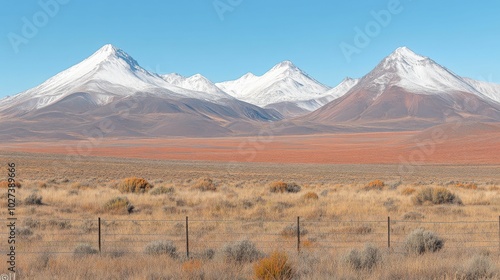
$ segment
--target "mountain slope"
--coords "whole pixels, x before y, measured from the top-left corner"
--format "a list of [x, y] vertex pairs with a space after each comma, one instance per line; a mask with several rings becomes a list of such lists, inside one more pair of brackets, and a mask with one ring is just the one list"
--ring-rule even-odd
[[500, 121], [500, 104], [490, 99], [465, 80], [427, 57], [419, 56], [407, 48], [399, 48], [383, 60], [369, 73], [360, 80], [350, 91], [340, 98], [334, 100], [316, 111], [303, 118], [309, 121], [335, 123], [346, 123], [354, 125], [375, 125], [400, 129], [418, 129], [436, 124], [459, 119], [469, 119], [485, 121]]

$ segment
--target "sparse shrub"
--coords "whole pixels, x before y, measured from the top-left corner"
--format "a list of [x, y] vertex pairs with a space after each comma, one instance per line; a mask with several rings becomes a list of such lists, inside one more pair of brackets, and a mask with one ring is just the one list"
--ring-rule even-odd
[[104, 209], [112, 213], [119, 214], [123, 214], [128, 213], [128, 214], [132, 213], [133, 209], [135, 208], [129, 201], [126, 197], [115, 197], [106, 202], [104, 206]]
[[406, 188], [402, 190], [401, 194], [404, 195], [408, 196], [413, 194], [414, 192], [415, 194], [416, 189], [411, 187], [406, 187]]
[[48, 186], [45, 182], [38, 182], [37, 184], [37, 188], [41, 189], [45, 189], [49, 187]]
[[32, 193], [32, 194], [25, 198], [24, 203], [27, 205], [42, 205], [42, 196], [37, 195], [36, 193]]
[[50, 220], [48, 223], [51, 227], [63, 230], [64, 229], [69, 229], [72, 227], [70, 221], [68, 220]]
[[30, 217], [29, 217], [25, 219], [23, 224], [27, 227], [31, 229], [34, 229], [39, 227], [40, 226], [40, 222], [37, 220], [35, 220]]
[[17, 227], [16, 230], [15, 229], [17, 235], [23, 237], [27, 237], [33, 235], [33, 232], [30, 228], [26, 227]]
[[0, 188], [5, 188], [5, 189], [9, 188], [9, 184], [14, 184], [14, 186], [17, 190], [18, 189], [22, 187], [22, 184], [19, 182], [10, 183], [7, 181], [4, 181], [0, 182]]
[[426, 231], [422, 229], [416, 229], [407, 236], [403, 244], [405, 252], [409, 254], [423, 254], [427, 252], [434, 252], [438, 251], [442, 249], [444, 245], [444, 240], [439, 237], [436, 233], [430, 231]]
[[357, 249], [353, 249], [343, 256], [342, 257], [342, 261], [352, 268], [356, 270], [367, 270], [371, 269], [381, 261], [382, 257], [381, 253], [380, 253], [379, 249], [370, 244], [366, 244], [362, 251], [358, 251]]
[[318, 200], [319, 198], [319, 196], [314, 192], [307, 192], [307, 193], [303, 195], [304, 200]]
[[80, 244], [76, 246], [73, 252], [74, 256], [80, 256], [93, 255], [99, 253], [99, 251], [91, 246], [90, 244]]
[[403, 220], [419, 220], [424, 218], [424, 215], [420, 213], [416, 212], [407, 212], [409, 213], [405, 213], [402, 217]]
[[174, 188], [172, 187], [168, 187], [162, 186], [160, 187], [154, 188], [153, 190], [149, 192], [149, 194], [154, 195], [169, 194], [174, 192]]
[[439, 187], [437, 188], [426, 188], [419, 191], [413, 198], [413, 203], [417, 205], [421, 205], [425, 203], [438, 204], [455, 204], [462, 205], [462, 201], [458, 196], [451, 192], [445, 188]]
[[454, 185], [454, 186], [458, 188], [462, 188], [467, 189], [476, 190], [478, 188], [477, 184], [470, 182], [472, 183], [469, 183], [459, 182]]
[[[297, 236], [297, 225], [295, 224], [291, 224], [287, 226], [281, 231], [281, 235], [290, 237]], [[300, 230], [300, 236], [303, 236], [307, 234], [308, 232], [305, 228], [301, 227]]]
[[199, 257], [202, 259], [209, 260], [213, 259], [213, 258], [215, 255], [215, 250], [211, 249], [206, 249], [201, 252]]
[[226, 244], [222, 250], [225, 257], [226, 261], [231, 262], [243, 263], [248, 262], [252, 262], [262, 257], [263, 254], [257, 249], [254, 243], [248, 240], [241, 240], [243, 241], [238, 241]]
[[283, 252], [274, 252], [268, 257], [264, 258], [260, 260], [255, 264], [254, 269], [254, 275], [256, 279], [269, 280], [284, 280], [293, 279], [294, 275], [294, 271], [290, 263], [289, 263], [287, 254]]
[[270, 191], [274, 193], [282, 193], [286, 192], [291, 193], [295, 193], [300, 192], [301, 188], [298, 184], [294, 183], [286, 183], [282, 181], [275, 181], [270, 184]]
[[488, 279], [493, 279], [496, 272], [495, 266], [487, 256], [477, 255], [472, 257], [468, 262], [465, 267], [463, 274], [465, 280]]
[[141, 178], [133, 177], [132, 177], [124, 179], [122, 182], [119, 183], [118, 188], [122, 193], [144, 193], [148, 191], [153, 188], [153, 185], [149, 184], [145, 179]]
[[145, 250], [144, 248], [144, 253], [150, 255], [167, 255], [172, 258], [177, 258], [177, 249], [173, 242], [168, 240], [164, 240], [162, 241], [154, 241], [146, 245]]
[[381, 190], [385, 187], [385, 183], [382, 181], [377, 179], [370, 182], [366, 185], [364, 186], [363, 190], [369, 191], [370, 190]]
[[193, 184], [193, 188], [202, 191], [216, 191], [217, 189], [216, 185], [215, 184], [212, 179], [207, 177], [202, 177], [204, 178], [200, 178]]

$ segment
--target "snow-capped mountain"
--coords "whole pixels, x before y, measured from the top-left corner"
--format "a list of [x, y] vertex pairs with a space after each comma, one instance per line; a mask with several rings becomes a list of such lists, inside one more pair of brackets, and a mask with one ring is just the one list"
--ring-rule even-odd
[[489, 98], [500, 103], [500, 84], [490, 83], [491, 82], [480, 81], [468, 78], [463, 78], [468, 84], [475, 88], [476, 91]]
[[174, 98], [194, 98], [213, 101], [224, 98], [232, 98], [226, 94], [208, 94], [180, 88], [168, 83], [161, 77], [144, 69], [129, 55], [122, 50], [109, 44], [102, 47], [85, 60], [54, 76], [40, 85], [12, 97], [4, 99], [0, 105], [0, 111], [4, 109], [15, 105], [18, 110], [26, 112], [48, 106], [57, 102], [72, 94], [82, 92], [91, 94], [84, 95], [87, 101], [98, 105], [108, 104], [116, 98], [127, 96], [139, 92], [146, 92], [160, 96]]
[[289, 61], [284, 61], [276, 65], [262, 76], [256, 76], [252, 73], [248, 73], [236, 80], [219, 83], [216, 83], [216, 86], [236, 98], [258, 106], [266, 106], [274, 103], [302, 101], [323, 97], [330, 88], [322, 84], [309, 76]]
[[[305, 117], [311, 121], [318, 121], [360, 123], [390, 123], [395, 126], [394, 121], [401, 127], [409, 124], [417, 126], [440, 123], [459, 118], [467, 118], [483, 120], [500, 120], [500, 103], [495, 101], [494, 86], [488, 87], [483, 83], [475, 83], [459, 76], [427, 57], [418, 55], [406, 47], [397, 49], [382, 61], [343, 96], [336, 99]], [[484, 88], [488, 89], [486, 94]], [[483, 84], [483, 89], [479, 88]]]
[[231, 95], [229, 95], [219, 88], [212, 82], [201, 74], [196, 74], [189, 77], [185, 77], [179, 74], [175, 73], [169, 73], [171, 74], [160, 75], [164, 80], [170, 84], [178, 87], [195, 91], [203, 92], [207, 93], [214, 94], [221, 96], [226, 95], [229, 99]]

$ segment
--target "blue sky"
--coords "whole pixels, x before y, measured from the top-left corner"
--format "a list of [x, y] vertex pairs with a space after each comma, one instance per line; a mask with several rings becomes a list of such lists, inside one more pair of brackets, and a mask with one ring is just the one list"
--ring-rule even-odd
[[[215, 82], [235, 79], [249, 71], [260, 75], [280, 61], [289, 60], [321, 82], [331, 86], [338, 84], [345, 76], [360, 77], [369, 71], [384, 57], [400, 46], [407, 46], [419, 54], [426, 55], [460, 75], [500, 83], [500, 2], [495, 0], [475, 1], [388, 0], [344, 1], [320, 0], [185, 0], [173, 1], [151, 0], [138, 1], [116, 0], [99, 1], [83, 0], [5, 0], [0, 2], [0, 97], [16, 94], [39, 84], [59, 72], [81, 61], [105, 44], [110, 43], [124, 50], [137, 60], [144, 68], [161, 74], [175, 72], [185, 75], [200, 73]], [[350, 56], [340, 46], [349, 46]]]

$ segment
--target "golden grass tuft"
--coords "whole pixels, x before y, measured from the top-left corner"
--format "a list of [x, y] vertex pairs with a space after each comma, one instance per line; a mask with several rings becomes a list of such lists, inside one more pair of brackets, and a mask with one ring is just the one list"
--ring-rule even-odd
[[287, 254], [283, 252], [274, 252], [268, 257], [264, 258], [260, 260], [255, 264], [254, 269], [254, 275], [256, 279], [268, 280], [272, 280], [277, 279], [284, 280], [293, 279], [294, 275], [294, 270], [288, 260]]
[[370, 181], [367, 185], [364, 186], [363, 190], [369, 191], [370, 190], [381, 190], [385, 187], [385, 183], [382, 181], [377, 179], [377, 180]]
[[406, 187], [406, 188], [402, 190], [401, 194], [404, 195], [408, 196], [411, 195], [416, 192], [416, 189], [411, 187]]
[[462, 182], [459, 182], [454, 185], [454, 186], [458, 188], [468, 189], [473, 190], [477, 190], [478, 187], [476, 183], [471, 182], [467, 183], [466, 181], [466, 183]]
[[318, 200], [319, 198], [319, 196], [314, 192], [307, 192], [307, 193], [303, 195], [303, 199], [307, 201], [312, 200]]
[[202, 177], [204, 178], [199, 178], [194, 184], [192, 187], [194, 189], [201, 191], [215, 191], [217, 190], [217, 186], [216, 185], [211, 178], [207, 177]]
[[120, 192], [125, 193], [144, 193], [148, 191], [154, 187], [149, 182], [142, 178], [133, 177], [129, 177], [120, 182], [118, 188]]
[[199, 260], [191, 259], [193, 260], [189, 260], [182, 263], [182, 270], [187, 273], [190, 274], [195, 274], [200, 272], [202, 268], [202, 262]]
[[[9, 182], [7, 181], [4, 181], [0, 182], [0, 188], [5, 188], [5, 189], [9, 188]], [[19, 189], [20, 188], [22, 187], [21, 183], [20, 183], [16, 181], [15, 183], [14, 181], [15, 188]]]

